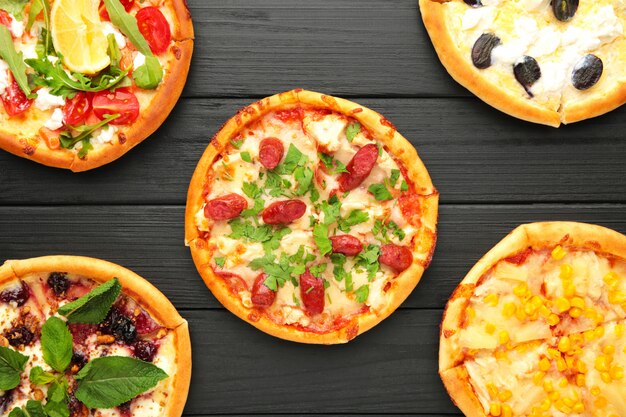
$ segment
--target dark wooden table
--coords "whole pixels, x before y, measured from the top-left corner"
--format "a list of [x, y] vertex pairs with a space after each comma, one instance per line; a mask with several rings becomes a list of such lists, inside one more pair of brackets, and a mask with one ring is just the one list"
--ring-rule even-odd
[[[0, 259], [24, 258], [50, 254], [81, 254], [117, 262], [145, 276], [167, 295], [191, 324], [194, 363], [192, 385], [186, 409], [187, 416], [275, 414], [406, 414], [426, 416], [458, 415], [437, 375], [438, 328], [444, 304], [454, 288], [478, 258], [520, 222], [563, 219], [594, 222], [626, 233], [626, 107], [594, 120], [557, 129], [529, 124], [509, 117], [484, 104], [454, 82], [438, 62], [421, 22], [416, 0], [189, 0], [196, 31], [196, 46], [189, 82], [174, 112], [153, 137], [118, 161], [89, 173], [75, 174], [49, 168], [0, 152]], [[352, 99], [385, 114], [417, 148], [441, 194], [439, 243], [432, 264], [416, 290], [393, 316], [347, 345], [327, 347], [294, 344], [267, 336], [225, 311], [204, 286], [183, 243], [183, 216], [187, 186], [194, 168], [210, 137], [237, 109], [259, 98], [299, 86]]]

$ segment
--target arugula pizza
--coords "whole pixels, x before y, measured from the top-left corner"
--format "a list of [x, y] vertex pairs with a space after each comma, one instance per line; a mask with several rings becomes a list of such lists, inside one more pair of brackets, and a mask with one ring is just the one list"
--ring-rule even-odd
[[626, 363], [626, 279], [626, 236], [600, 226], [566, 222], [526, 224], [517, 228], [483, 257], [466, 276], [450, 298], [442, 321], [439, 357], [440, 374], [453, 400], [468, 417], [500, 416], [505, 417], [521, 416], [536, 417], [560, 416], [617, 417], [626, 415], [624, 367]]
[[592, 1], [560, 0], [419, 0], [423, 20], [441, 62], [454, 79], [490, 105], [513, 116], [525, 120], [557, 127], [562, 123], [566, 124], [601, 115], [626, 103], [626, 2], [622, 0], [598, 0]]
[[415, 150], [387, 119], [372, 110], [342, 99], [303, 90], [294, 90], [264, 99], [243, 109], [225, 124], [209, 144], [196, 169], [189, 188], [186, 212], [186, 243], [190, 245], [195, 264], [206, 284], [222, 304], [236, 315], [271, 335], [299, 342], [328, 344], [346, 342], [374, 326], [393, 312], [413, 290], [429, 263], [435, 246], [438, 194]]
[[96, 259], [71, 256], [49, 256], [24, 260], [8, 261], [0, 267], [0, 415], [12, 417], [180, 417], [185, 404], [191, 375], [191, 350], [187, 323], [162, 293], [141, 277], [120, 266]]
[[0, 3], [0, 147], [14, 154], [50, 166], [80, 171], [92, 169], [115, 160], [145, 139], [157, 129], [171, 111], [182, 91], [188, 73], [193, 47], [193, 29], [190, 15], [184, 0], [8, 0]]

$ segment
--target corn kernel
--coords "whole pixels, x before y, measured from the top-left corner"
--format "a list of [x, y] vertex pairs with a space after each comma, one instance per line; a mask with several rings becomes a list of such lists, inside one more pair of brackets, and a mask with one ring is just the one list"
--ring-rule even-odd
[[489, 383], [486, 387], [489, 395], [491, 399], [495, 399], [497, 397], [498, 393], [498, 391], [496, 387], [493, 383]]
[[512, 396], [512, 392], [509, 390], [504, 390], [498, 395], [498, 399], [502, 402], [508, 401]]
[[496, 306], [497, 305], [499, 300], [499, 296], [497, 294], [493, 294], [493, 293], [488, 295], [484, 298], [484, 302], [488, 305], [492, 306]]
[[574, 307], [569, 310], [569, 315], [573, 318], [578, 318], [582, 315], [582, 311], [580, 308]]
[[549, 356], [553, 358], [553, 359], [557, 359], [561, 358], [561, 353], [556, 349], [552, 348], [548, 348], [548, 352]]
[[585, 408], [583, 403], [581, 402], [576, 402], [572, 408], [572, 410], [573, 412], [579, 414], [584, 412]]
[[555, 305], [559, 313], [562, 313], [569, 310], [571, 307], [570, 301], [568, 299], [561, 297], [556, 300]]
[[499, 341], [501, 345], [503, 345], [510, 341], [509, 335], [507, 331], [500, 331], [498, 335]]
[[565, 285], [564, 286], [564, 295], [569, 298], [573, 297], [575, 295], [576, 291], [576, 289], [573, 283], [570, 282]]
[[551, 312], [549, 308], [544, 305], [541, 305], [539, 308], [538, 312], [540, 316], [544, 318], [548, 318], [551, 314]]
[[554, 404], [557, 409], [563, 413], [568, 414], [572, 413], [571, 412], [571, 407], [567, 406], [564, 402], [563, 400], [559, 400]]
[[470, 306], [468, 306], [465, 310], [468, 317], [472, 319], [476, 317], [475, 309]]
[[568, 354], [565, 358], [567, 366], [570, 369], [574, 369], [575, 367], [575, 359], [573, 356], [569, 355]]
[[490, 415], [495, 417], [499, 417], [501, 414], [501, 404], [495, 402], [490, 404]]
[[587, 365], [581, 360], [577, 360], [576, 363], [576, 368], [578, 372], [583, 374], [588, 372]]
[[523, 298], [526, 294], [528, 290], [528, 288], [526, 284], [525, 283], [521, 283], [516, 286], [515, 286], [513, 290], [514, 294], [520, 298]]
[[610, 272], [605, 275], [603, 279], [606, 284], [611, 288], [613, 288], [618, 284], [619, 280], [619, 276], [614, 272]]
[[545, 376], [545, 372], [539, 371], [538, 371], [534, 374], [532, 379], [534, 384], [538, 386], [542, 384], [543, 379]]
[[559, 387], [564, 388], [566, 388], [569, 384], [567, 378], [563, 377], [559, 380]]
[[607, 357], [603, 355], [599, 355], [595, 360], [595, 369], [601, 372], [607, 372], [609, 369], [609, 361]]
[[513, 415], [512, 409], [510, 405], [507, 404], [503, 404], [502, 407], [502, 417], [512, 417]]
[[615, 335], [618, 337], [620, 337], [623, 335], [624, 331], [624, 325], [622, 324], [616, 324], [614, 328]]
[[593, 396], [597, 396], [599, 395], [601, 391], [599, 387], [597, 386], [593, 386], [590, 391]]
[[515, 313], [515, 317], [520, 321], [524, 321], [527, 317], [523, 307], [522, 309], [521, 305], [516, 311]]
[[563, 358], [559, 358], [556, 362], [557, 368], [560, 372], [565, 372], [563, 371], [567, 370], [567, 365], [564, 359]]
[[558, 245], [552, 250], [551, 255], [554, 260], [560, 260], [564, 258], [566, 254], [566, 251], [559, 245]]
[[606, 398], [602, 396], [598, 396], [594, 401], [594, 404], [596, 408], [605, 408], [607, 404], [607, 400]]
[[595, 338], [599, 338], [603, 336], [605, 330], [603, 326], [599, 326], [594, 329], [594, 334]]
[[586, 386], [585, 385], [585, 375], [583, 374], [578, 374], [576, 377], [576, 385], [580, 387]]
[[567, 264], [562, 264], [560, 267], [560, 278], [563, 279], [569, 279], [572, 277], [573, 273], [573, 269], [571, 265]]
[[572, 307], [576, 307], [582, 310], [583, 309], [584, 309], [586, 304], [583, 298], [579, 297], [574, 297], [570, 300]]
[[554, 391], [553, 381], [548, 379], [544, 381], [543, 386], [545, 392], [549, 393]]
[[626, 293], [619, 291], [611, 291], [613, 292], [609, 292], [609, 296], [608, 299], [611, 304], [621, 304], [626, 302]]
[[574, 406], [575, 402], [575, 401], [568, 397], [564, 397], [563, 399], [563, 403], [568, 407], [572, 408]]
[[612, 379], [616, 380], [620, 380], [624, 377], [624, 372], [623, 367], [615, 365], [611, 366], [611, 367], [609, 372]]
[[560, 393], [557, 391], [552, 391], [548, 396], [552, 402], [557, 401], [560, 397]]
[[601, 372], [600, 375], [602, 380], [606, 383], [610, 383], [611, 381], [611, 377], [609, 373], [610, 372]]
[[559, 341], [558, 343], [558, 347], [559, 351], [564, 352], [566, 352], [570, 350], [571, 346], [570, 338], [567, 336], [563, 336]]
[[494, 333], [496, 329], [495, 325], [491, 324], [492, 323], [487, 323], [485, 327], [485, 331], [489, 334], [493, 334]]
[[546, 358], [545, 357], [541, 359], [539, 363], [539, 368], [540, 370], [545, 372], [549, 370], [551, 366], [550, 361]]
[[602, 350], [604, 354], [609, 355], [613, 355], [615, 352], [615, 346], [610, 344], [608, 345], [606, 345]]
[[508, 302], [504, 304], [504, 305], [502, 313], [504, 317], [508, 318], [513, 317], [516, 311], [516, 306], [513, 302]]

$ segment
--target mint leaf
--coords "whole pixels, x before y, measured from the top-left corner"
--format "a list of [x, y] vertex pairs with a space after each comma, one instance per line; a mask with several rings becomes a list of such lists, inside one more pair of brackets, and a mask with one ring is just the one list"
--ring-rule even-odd
[[275, 168], [275, 172], [282, 175], [289, 175], [293, 174], [296, 167], [304, 165], [308, 159], [304, 154], [297, 149], [297, 147], [290, 143], [287, 153], [283, 162]]
[[70, 323], [99, 324], [106, 317], [113, 304], [117, 298], [121, 290], [121, 286], [116, 278], [113, 279], [97, 287], [84, 296], [74, 301], [59, 308], [58, 313], [66, 317], [69, 324]]
[[346, 137], [349, 142], [352, 142], [353, 140], [356, 136], [361, 130], [361, 125], [358, 121], [347, 126], [346, 131]]
[[158, 382], [168, 377], [167, 373], [153, 364], [129, 357], [111, 356], [93, 359], [75, 377], [78, 382], [78, 387], [75, 392], [75, 397], [89, 408], [110, 408], [118, 406], [151, 389], [156, 386]]
[[318, 224], [314, 226], [313, 234], [314, 240], [319, 250], [322, 255], [326, 255], [332, 251], [332, 245], [330, 240], [328, 237], [328, 226], [324, 224]]
[[0, 390], [5, 391], [15, 388], [20, 383], [20, 375], [23, 370], [25, 365], [28, 361], [29, 357], [7, 347], [0, 346]]
[[23, 410], [17, 407], [16, 407], [12, 409], [13, 410], [9, 413], [8, 417], [28, 417]]
[[134, 70], [132, 75], [135, 82], [138, 87], [144, 89], [156, 89], [163, 78], [163, 69], [157, 57], [153, 55], [145, 57], [145, 63]]
[[58, 372], [63, 373], [70, 363], [73, 352], [73, 341], [72, 336], [64, 321], [57, 317], [51, 316], [43, 325], [41, 331], [41, 344], [44, 361], [51, 367]]
[[29, 376], [30, 381], [34, 384], [39, 385], [45, 385], [50, 383], [56, 379], [56, 377], [54, 374], [44, 371], [42, 367], [36, 366], [31, 369]]
[[392, 187], [396, 187], [395, 186], [400, 176], [400, 170], [396, 169], [392, 169], [391, 172], [389, 181]]
[[44, 407], [46, 412], [49, 417], [70, 417], [70, 412], [68, 405], [69, 399], [67, 392], [68, 390], [68, 384], [67, 380], [63, 379], [60, 381], [56, 381], [48, 387], [47, 396], [47, 401]]
[[0, 9], [4, 10], [8, 12], [14, 16], [18, 20], [23, 20], [23, 11], [25, 6], [30, 0], [0, 0]]
[[373, 194], [376, 200], [381, 201], [391, 200], [394, 198], [393, 197], [384, 184], [373, 184], [368, 187], [368, 191]]
[[214, 260], [215, 262], [218, 266], [223, 268], [225, 263], [225, 258], [223, 257], [215, 257]]
[[241, 152], [240, 154], [243, 161], [250, 163], [252, 162], [252, 160], [251, 156], [249, 152], [245, 151], [246, 152]]
[[367, 285], [363, 285], [357, 289], [354, 293], [356, 297], [356, 301], [359, 303], [364, 303], [367, 299], [369, 295], [369, 286]]
[[33, 98], [37, 96], [31, 92], [26, 73], [27, 68], [24, 61], [22, 52], [17, 52], [14, 45], [10, 31], [6, 26], [0, 24], [0, 56], [8, 65], [15, 80], [21, 89], [28, 98]]
[[409, 187], [408, 186], [407, 182], [404, 180], [402, 180], [401, 187], [400, 186], [401, 191], [407, 191]]

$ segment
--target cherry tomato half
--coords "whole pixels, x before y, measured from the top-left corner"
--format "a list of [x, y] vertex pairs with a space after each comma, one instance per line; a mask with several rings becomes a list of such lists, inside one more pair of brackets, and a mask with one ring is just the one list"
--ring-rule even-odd
[[[106, 8], [103, 1], [100, 2], [99, 10], [99, 14], [102, 20], [105, 21], [110, 21], [110, 17]], [[120, 2], [123, 6], [126, 11], [129, 12], [132, 7], [133, 7], [135, 0], [120, 0]]]
[[11, 24], [11, 18], [8, 12], [4, 10], [0, 9], [0, 24], [1, 24], [9, 28], [10, 28]]
[[79, 92], [71, 99], [66, 101], [66, 103], [63, 108], [63, 118], [66, 125], [78, 125], [83, 124], [92, 107], [90, 95], [84, 92]]
[[92, 102], [93, 111], [98, 118], [103, 119], [108, 115], [116, 114], [120, 113], [120, 117], [112, 121], [111, 124], [118, 125], [125, 125], [133, 122], [138, 118], [140, 105], [135, 95], [127, 88], [120, 88], [113, 92], [109, 91], [104, 91], [96, 93]]
[[32, 100], [28, 99], [15, 80], [9, 71], [9, 78], [11, 82], [5, 91], [5, 93], [2, 97], [2, 101], [5, 109], [9, 116], [14, 116], [24, 112], [32, 105]]
[[153, 53], [158, 54], [166, 51], [171, 41], [171, 33], [169, 24], [160, 10], [155, 7], [146, 7], [139, 10], [136, 15], [139, 30], [148, 43]]

